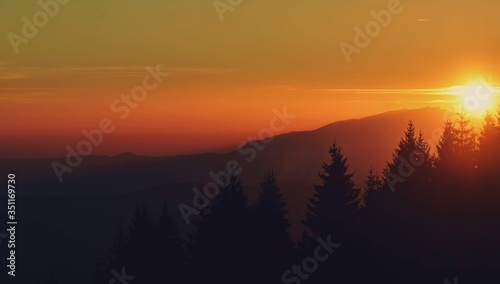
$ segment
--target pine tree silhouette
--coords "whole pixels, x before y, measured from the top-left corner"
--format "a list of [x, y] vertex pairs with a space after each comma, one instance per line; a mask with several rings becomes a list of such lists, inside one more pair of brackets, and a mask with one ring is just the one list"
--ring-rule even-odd
[[485, 117], [479, 139], [478, 163], [478, 167], [483, 175], [490, 174], [495, 170], [498, 153], [498, 147], [499, 137], [498, 126], [493, 116], [489, 112]]
[[437, 146], [438, 158], [437, 156], [436, 164], [437, 168], [443, 171], [447, 172], [451, 171], [456, 164], [457, 159], [456, 155], [456, 151], [457, 139], [456, 134], [457, 132], [451, 120], [447, 120], [444, 126], [443, 133]]
[[180, 283], [185, 280], [186, 274], [186, 257], [184, 249], [184, 245], [179, 235], [178, 227], [170, 214], [169, 208], [165, 200], [164, 200], [161, 211], [155, 231], [155, 237], [154, 244], [155, 250], [151, 256], [154, 260], [155, 281], [171, 281]]
[[423, 163], [418, 166], [424, 170], [427, 170], [432, 169], [434, 164], [435, 158], [431, 153], [431, 148], [428, 142], [424, 137], [424, 133], [420, 130], [417, 139], [417, 147], [420, 155], [416, 155], [416, 158], [419, 163], [421, 159], [423, 159]]
[[[393, 153], [392, 158], [384, 171], [385, 180], [383, 190], [373, 191], [369, 198], [369, 205], [363, 213], [366, 234], [373, 235], [372, 242], [400, 258], [408, 254], [415, 255], [415, 258], [423, 258], [426, 252], [423, 248], [428, 232], [429, 215], [424, 213], [421, 209], [422, 205], [429, 201], [434, 193], [434, 188], [432, 184], [434, 176], [434, 163], [435, 159], [430, 153], [430, 147], [420, 130], [417, 136], [413, 121], [410, 121], [402, 137]], [[388, 263], [403, 265], [392, 259], [387, 259]]]
[[200, 218], [194, 222], [198, 229], [192, 238], [191, 253], [191, 271], [197, 271], [192, 275], [194, 283], [209, 279], [214, 283], [255, 283], [257, 275], [253, 269], [256, 261], [260, 261], [255, 254], [256, 252], [254, 233], [252, 227], [250, 210], [247, 206], [247, 198], [240, 183], [235, 176], [231, 175], [216, 197], [211, 206], [199, 214]]
[[364, 187], [360, 192], [359, 196], [357, 198], [359, 204], [362, 209], [373, 202], [374, 197], [378, 191], [382, 190], [383, 186], [383, 181], [379, 175], [375, 174], [372, 167], [370, 167], [368, 176], [367, 177], [364, 182]]
[[156, 250], [155, 246], [154, 229], [154, 223], [151, 212], [150, 212], [145, 203], [140, 206], [138, 204], [137, 206], [130, 230], [128, 249], [128, 257], [126, 269], [132, 275], [137, 277], [134, 280], [134, 284], [150, 283], [154, 283], [155, 270], [154, 259], [151, 257]]
[[109, 264], [112, 269], [120, 269], [127, 265], [128, 257], [128, 236], [126, 231], [123, 226], [123, 222], [120, 222], [119, 227], [115, 234], [114, 233], [112, 244], [110, 248], [109, 247], [110, 252], [109, 259]]
[[276, 245], [286, 248], [290, 248], [292, 244], [289, 233], [290, 224], [286, 217], [288, 213], [286, 209], [287, 204], [281, 189], [276, 183], [276, 176], [273, 171], [269, 171], [267, 175], [264, 178], [261, 184], [258, 198], [254, 207], [254, 211], [259, 221], [258, 225], [265, 231], [270, 232], [269, 237], [273, 238], [276, 242]]
[[323, 172], [319, 174], [323, 184], [314, 186], [314, 196], [310, 198], [307, 207], [306, 219], [302, 222], [312, 235], [317, 236], [334, 235], [340, 241], [344, 240], [348, 236], [349, 227], [353, 226], [357, 204], [355, 203], [357, 192], [352, 181], [353, 173], [348, 173], [348, 167], [347, 158], [343, 156], [341, 149], [335, 142], [329, 150], [331, 161], [323, 164]]
[[[386, 169], [384, 170], [385, 182], [384, 186], [391, 189], [391, 191], [397, 191], [402, 188], [406, 188], [412, 185], [417, 180], [424, 180], [430, 178], [433, 162], [430, 152], [430, 148], [427, 141], [424, 139], [422, 131], [417, 137], [415, 133], [415, 128], [412, 121], [410, 121], [402, 139], [400, 141], [392, 156], [392, 161], [388, 163]], [[421, 178], [420, 174], [426, 176]]]
[[379, 190], [382, 188], [383, 184], [383, 182], [379, 175], [374, 174], [373, 170], [374, 169], [370, 168], [368, 177], [367, 178], [365, 181], [365, 185], [366, 191], [374, 191]]
[[[348, 165], [348, 160], [335, 142], [329, 150], [330, 160], [323, 164], [323, 171], [319, 174], [322, 183], [314, 186], [314, 195], [308, 201], [303, 233], [299, 244], [303, 255], [296, 259], [290, 237], [285, 198], [273, 171], [268, 172], [261, 182], [257, 200], [249, 209], [247, 197], [240, 182], [234, 175], [220, 188], [220, 192], [194, 222], [197, 229], [191, 237], [187, 257], [176, 225], [165, 202], [156, 226], [147, 207], [138, 205], [128, 237], [122, 225], [115, 235], [110, 262], [116, 270], [126, 266], [129, 274], [137, 275], [132, 284], [163, 282], [184, 283], [199, 283], [208, 281], [216, 283], [281, 283], [281, 274], [295, 264], [303, 264], [306, 258], [314, 254], [319, 242], [316, 237], [329, 237], [343, 246], [319, 264], [313, 273], [308, 273], [307, 283], [407, 283], [442, 282], [443, 274], [466, 274], [471, 279], [487, 279], [494, 276], [499, 267], [496, 260], [500, 251], [497, 241], [500, 237], [498, 226], [500, 211], [498, 204], [500, 197], [497, 173], [500, 167], [500, 153], [496, 149], [500, 143], [500, 125], [493, 116], [486, 117], [478, 144], [471, 124], [463, 114], [455, 122], [447, 121], [444, 126], [444, 132], [437, 146], [437, 157], [431, 156], [431, 149], [422, 132], [417, 133], [411, 120], [384, 171], [399, 174], [405, 162], [414, 168], [411, 174], [403, 176], [405, 182], [399, 183], [397, 192], [388, 191], [387, 183], [370, 169], [362, 191], [356, 189]], [[493, 174], [485, 174], [484, 168], [490, 168]], [[95, 277], [95, 283], [103, 283], [101, 278]], [[103, 271], [98, 261], [96, 271]], [[474, 178], [477, 173], [483, 174], [480, 179]], [[364, 202], [365, 206], [362, 210], [357, 210]], [[189, 266], [184, 271], [186, 259]]]
[[464, 113], [460, 113], [457, 120], [457, 125], [455, 129], [455, 136], [457, 140], [456, 150], [455, 154], [458, 159], [459, 170], [461, 174], [470, 173], [470, 171], [474, 171], [476, 164], [475, 154], [476, 148], [476, 134], [474, 133], [474, 129], [470, 122]]
[[276, 183], [276, 176], [273, 171], [269, 171], [265, 176], [261, 184], [256, 203], [253, 208], [254, 216], [254, 228], [258, 244], [258, 253], [261, 261], [256, 263], [259, 268], [259, 273], [263, 282], [259, 283], [276, 283], [276, 279], [280, 279], [284, 270], [288, 265], [293, 256], [293, 244], [290, 238], [289, 232], [290, 224], [286, 217], [288, 213], [286, 209], [287, 204], [281, 189]]

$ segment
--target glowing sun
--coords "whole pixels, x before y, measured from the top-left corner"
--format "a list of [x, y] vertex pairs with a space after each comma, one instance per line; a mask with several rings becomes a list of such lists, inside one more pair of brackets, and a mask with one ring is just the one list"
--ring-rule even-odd
[[462, 86], [455, 86], [451, 88], [451, 92], [456, 95], [458, 95], [458, 102], [462, 110], [470, 115], [475, 116], [484, 116], [487, 112], [491, 112], [495, 111], [496, 107], [496, 98], [498, 91], [496, 88], [491, 86], [485, 82], [481, 81], [474, 81]]

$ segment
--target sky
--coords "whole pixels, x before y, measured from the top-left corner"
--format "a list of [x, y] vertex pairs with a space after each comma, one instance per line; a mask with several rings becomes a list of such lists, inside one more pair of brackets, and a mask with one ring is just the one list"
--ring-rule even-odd
[[[37, 1], [0, 1], [0, 68], [0, 158], [64, 156], [66, 145], [74, 145], [83, 139], [82, 131], [98, 128], [101, 119], [110, 118], [115, 128], [95, 150], [93, 154], [116, 154], [127, 151], [144, 155], [169, 155], [219, 150], [238, 144], [268, 125], [274, 114], [273, 109], [286, 109], [297, 116], [283, 132], [314, 129], [338, 120], [358, 118], [391, 110], [432, 106], [449, 108], [456, 99], [446, 88], [465, 84], [480, 77], [495, 80], [499, 71], [495, 63], [499, 53], [500, 37], [498, 33], [500, 1], [431, 0], [374, 0], [370, 1], [328, 0], [277, 0], [269, 1], [205, 0], [119, 0], [41, 0], [48, 5], [45, 10]], [[111, 104], [143, 85], [148, 67], [169, 73], [121, 120]], [[373, 32], [366, 46], [356, 46], [356, 26], [363, 30], [374, 20], [374, 13], [390, 13], [390, 20]], [[358, 50], [347, 57], [340, 46], [343, 42]], [[149, 82], [156, 82], [149, 74]]]

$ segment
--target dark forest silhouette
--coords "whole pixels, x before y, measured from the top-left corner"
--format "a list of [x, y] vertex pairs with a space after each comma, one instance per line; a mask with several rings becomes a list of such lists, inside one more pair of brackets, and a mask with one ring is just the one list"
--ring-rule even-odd
[[[314, 195], [307, 201], [307, 213], [303, 223], [304, 230], [301, 238], [295, 245], [291, 240], [285, 198], [272, 170], [263, 177], [257, 200], [250, 205], [237, 176], [229, 176], [210, 206], [203, 210], [195, 221], [197, 230], [185, 239], [181, 237], [166, 202], [159, 217], [153, 217], [145, 203], [137, 206], [132, 224], [127, 228], [121, 224], [114, 237], [107, 257], [96, 261], [95, 284], [108, 283], [112, 276], [109, 271], [125, 268], [128, 275], [136, 276], [129, 283], [395, 283], [443, 283], [443, 279], [459, 277], [461, 283], [479, 283], [493, 280], [500, 269], [500, 247], [497, 243], [500, 238], [500, 230], [497, 225], [500, 220], [500, 151], [500, 116], [486, 115], [482, 129], [476, 132], [465, 115], [460, 114], [456, 120], [446, 122], [435, 154], [421, 132], [417, 132], [411, 121], [381, 176], [370, 170], [363, 188], [356, 188], [352, 180], [353, 173], [349, 169], [348, 157], [343, 155], [341, 147], [334, 142], [329, 151], [330, 160], [323, 165], [323, 171], [319, 174], [322, 182], [314, 187]], [[295, 265], [302, 266], [303, 260], [314, 253], [318, 237], [341, 244], [327, 260], [319, 263], [313, 272], [290, 273], [286, 278], [283, 273]]]

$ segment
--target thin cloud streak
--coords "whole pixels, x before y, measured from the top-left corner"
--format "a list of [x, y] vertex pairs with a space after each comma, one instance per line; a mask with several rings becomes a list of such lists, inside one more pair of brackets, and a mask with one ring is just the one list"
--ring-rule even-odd
[[[307, 90], [319, 92], [339, 93], [368, 94], [390, 94], [413, 95], [447, 95], [454, 96], [458, 95], [456, 91], [451, 88], [453, 87], [449, 87], [445, 88], [427, 88], [429, 89], [421, 88], [399, 89], [305, 89], [291, 88], [288, 90], [300, 90], [307, 91]], [[500, 87], [493, 87], [496, 91], [500, 91]]]

